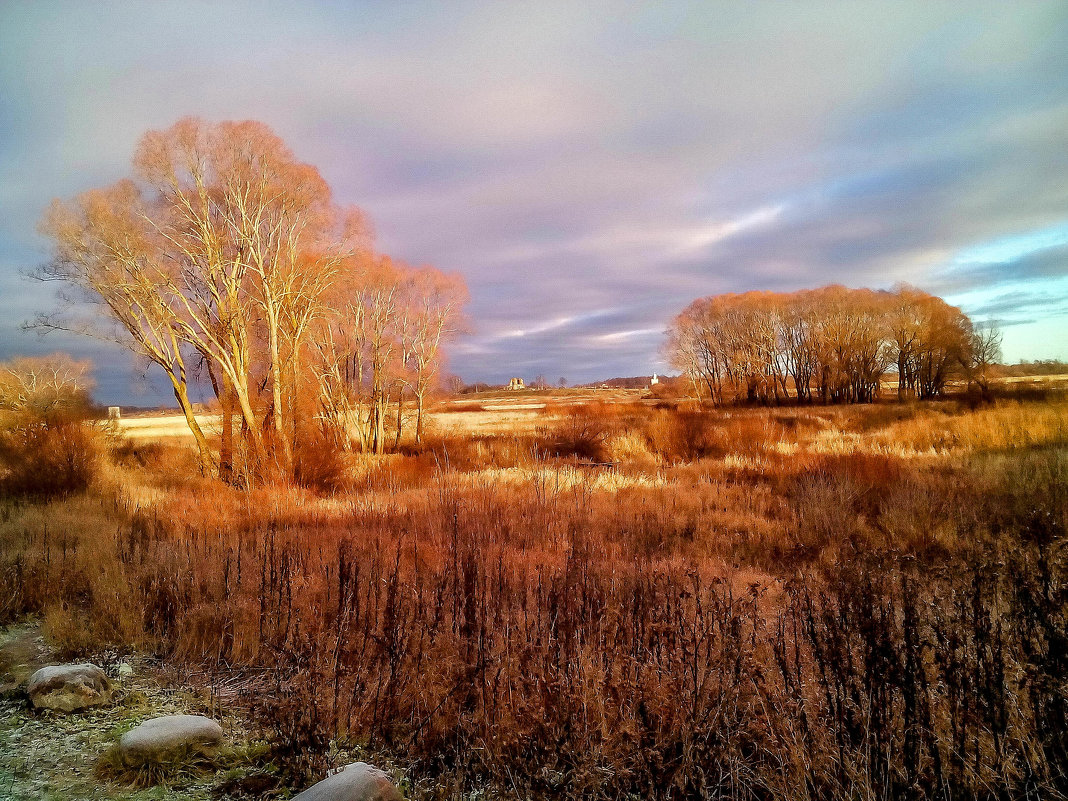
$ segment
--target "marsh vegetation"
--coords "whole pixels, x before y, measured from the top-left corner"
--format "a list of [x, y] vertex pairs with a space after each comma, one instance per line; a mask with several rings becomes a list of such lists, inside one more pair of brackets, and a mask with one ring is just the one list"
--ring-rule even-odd
[[1051, 389], [973, 407], [960, 401], [852, 406], [714, 409], [683, 403], [553, 403], [529, 412], [531, 424], [515, 429], [507, 417], [495, 432], [434, 429], [385, 456], [352, 454], [334, 463], [328, 490], [280, 481], [243, 489], [197, 472], [197, 450], [184, 444], [101, 438], [91, 485], [43, 501], [9, 496], [0, 512], [0, 617], [6, 622], [39, 615], [51, 640], [68, 656], [89, 657], [105, 650], [149, 654], [230, 687], [270, 744], [272, 766], [298, 786], [349, 748], [404, 768], [415, 796], [748, 798], [1063, 797], [1068, 790], [1068, 649], [1066, 533], [1068, 522], [1068, 400]]

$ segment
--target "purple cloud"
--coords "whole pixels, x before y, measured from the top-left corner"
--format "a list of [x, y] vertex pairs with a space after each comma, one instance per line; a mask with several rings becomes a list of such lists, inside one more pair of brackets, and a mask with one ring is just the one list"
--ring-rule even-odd
[[34, 226], [48, 201], [123, 177], [138, 136], [187, 114], [264, 120], [328, 178], [342, 200], [359, 204], [371, 214], [382, 249], [403, 259], [465, 273], [476, 330], [453, 349], [452, 368], [469, 380], [502, 380], [516, 373], [565, 375], [574, 381], [662, 370], [659, 332], [689, 299], [712, 292], [796, 288], [833, 282], [887, 287], [902, 279], [947, 294], [979, 317], [989, 311], [1026, 320], [1005, 344], [1008, 358], [1068, 357], [1064, 315], [1043, 312], [1033, 298], [1061, 291], [1068, 266], [1046, 253], [960, 268], [957, 258], [987, 244], [1068, 224], [1068, 11], [1057, 4], [862, 4], [746, 5], [707, 3], [594, 7], [576, 3], [502, 4], [42, 4], [0, 5], [0, 357], [63, 347], [97, 355], [102, 399], [149, 402], [166, 394], [135, 395], [137, 367], [92, 343], [63, 339], [41, 342], [18, 326], [51, 303], [49, 289], [19, 277], [48, 253]]

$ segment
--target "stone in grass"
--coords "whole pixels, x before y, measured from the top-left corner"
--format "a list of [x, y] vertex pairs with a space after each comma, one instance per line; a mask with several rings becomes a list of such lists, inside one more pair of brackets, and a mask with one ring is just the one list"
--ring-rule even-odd
[[401, 801], [402, 796], [399, 790], [390, 780], [386, 773], [364, 762], [357, 762], [345, 766], [323, 780], [295, 796], [291, 801]]
[[123, 764], [131, 767], [188, 761], [201, 757], [213, 757], [224, 740], [223, 728], [215, 721], [206, 717], [195, 715], [171, 715], [148, 720], [121, 736], [118, 746], [118, 754]]
[[26, 692], [35, 708], [71, 712], [90, 707], [107, 704], [112, 698], [111, 684], [102, 669], [92, 664], [71, 664], [42, 667], [31, 676], [26, 687]]

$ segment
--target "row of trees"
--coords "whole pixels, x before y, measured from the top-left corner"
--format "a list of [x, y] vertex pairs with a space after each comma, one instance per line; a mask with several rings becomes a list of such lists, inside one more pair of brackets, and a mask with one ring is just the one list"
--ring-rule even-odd
[[190, 401], [190, 383], [201, 379], [210, 384], [223, 411], [219, 470], [229, 474], [238, 447], [248, 463], [292, 472], [301, 444], [326, 438], [339, 447], [383, 452], [390, 438], [399, 441], [406, 397], [415, 399], [415, 437], [423, 437], [423, 402], [439, 377], [443, 343], [458, 329], [467, 291], [461, 278], [429, 268], [415, 269], [374, 251], [363, 213], [334, 203], [328, 184], [314, 167], [299, 161], [270, 129], [259, 122], [210, 123], [187, 117], [166, 130], [146, 133], [136, 149], [133, 176], [110, 187], [86, 192], [70, 202], [55, 201], [41, 226], [54, 243], [54, 258], [41, 271], [42, 277], [64, 281], [101, 306], [114, 325], [102, 331], [98, 319], [78, 320], [68, 316], [41, 318], [39, 324], [105, 336], [130, 348], [165, 372], [198, 446], [204, 469], [214, 469], [214, 455]]
[[976, 328], [961, 311], [937, 297], [905, 285], [889, 292], [835, 286], [789, 293], [753, 292], [705, 297], [694, 301], [674, 319], [669, 329], [668, 353], [672, 364], [687, 375], [696, 394], [718, 403], [733, 397], [759, 402], [781, 402], [793, 396], [799, 402], [870, 402], [877, 396], [882, 375], [891, 368], [898, 370], [898, 397], [932, 398], [943, 393], [950, 378], [961, 370], [987, 392], [987, 370], [999, 357], [1000, 336], [994, 328]]

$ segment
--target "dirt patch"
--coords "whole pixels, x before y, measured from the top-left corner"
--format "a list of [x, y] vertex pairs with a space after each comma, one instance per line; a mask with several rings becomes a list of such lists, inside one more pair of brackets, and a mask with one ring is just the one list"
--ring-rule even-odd
[[7, 628], [0, 634], [0, 696], [4, 697], [21, 695], [26, 682], [35, 671], [51, 663], [51, 650], [46, 644], [39, 627], [36, 623], [25, 623]]
[[[72, 714], [33, 711], [22, 690], [26, 678], [39, 667], [55, 662], [38, 624], [31, 621], [0, 631], [0, 678], [6, 691], [0, 697], [0, 798], [21, 801], [80, 801], [87, 799], [178, 801], [201, 801], [233, 797], [226, 791], [244, 789], [245, 777], [266, 775], [256, 756], [264, 751], [261, 745], [251, 740], [243, 719], [231, 711], [224, 714], [216, 700], [200, 690], [165, 685], [154, 665], [140, 658], [123, 661], [133, 669], [132, 675], [122, 677], [118, 662], [104, 667], [118, 690], [114, 705]], [[164, 785], [143, 789], [101, 780], [95, 773], [96, 761], [127, 731], [150, 717], [182, 713], [209, 714], [222, 722], [230, 747], [227, 753], [227, 768], [199, 775], [182, 775]], [[259, 784], [272, 784], [269, 779], [259, 778]]]

